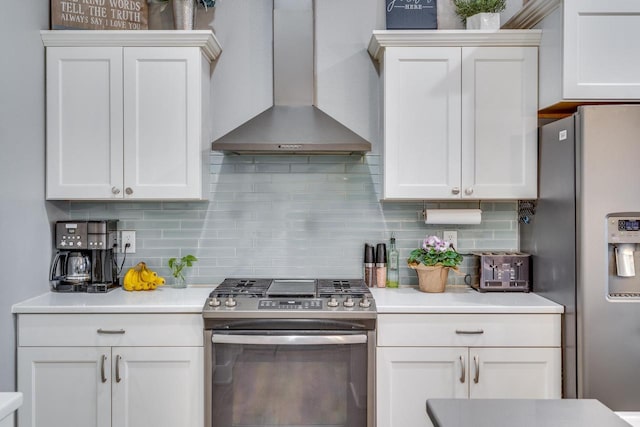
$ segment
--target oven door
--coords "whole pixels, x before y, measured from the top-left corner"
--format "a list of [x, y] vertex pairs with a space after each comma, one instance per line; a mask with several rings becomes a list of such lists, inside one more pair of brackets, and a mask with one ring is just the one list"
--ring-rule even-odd
[[354, 332], [350, 331], [262, 331], [228, 331], [211, 333], [210, 372], [211, 390], [208, 394], [210, 412], [208, 418], [211, 427], [255, 427], [259, 426], [302, 427], [367, 427], [373, 417], [368, 410], [371, 405], [369, 349], [371, 333], [367, 331]]

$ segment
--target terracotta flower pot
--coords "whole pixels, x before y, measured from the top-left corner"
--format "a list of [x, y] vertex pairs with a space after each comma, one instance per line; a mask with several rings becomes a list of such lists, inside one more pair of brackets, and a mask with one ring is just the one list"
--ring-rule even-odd
[[444, 292], [450, 267], [440, 266], [426, 266], [422, 264], [410, 264], [409, 267], [415, 270], [418, 276], [420, 292], [439, 293]]

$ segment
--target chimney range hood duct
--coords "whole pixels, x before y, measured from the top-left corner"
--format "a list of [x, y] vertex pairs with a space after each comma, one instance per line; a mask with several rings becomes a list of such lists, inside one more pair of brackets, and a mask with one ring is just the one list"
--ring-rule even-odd
[[280, 154], [284, 153], [319, 154], [344, 154], [363, 153], [371, 150], [370, 143], [313, 105], [314, 97], [314, 33], [313, 0], [274, 0], [273, 23], [273, 41], [274, 105], [268, 109], [212, 143], [212, 150], [241, 154], [246, 153]]

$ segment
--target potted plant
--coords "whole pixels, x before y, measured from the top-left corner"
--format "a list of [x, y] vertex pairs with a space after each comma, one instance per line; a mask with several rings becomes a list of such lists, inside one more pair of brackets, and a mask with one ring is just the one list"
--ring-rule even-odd
[[420, 290], [424, 292], [443, 292], [445, 287], [449, 271], [451, 269], [457, 270], [457, 266], [461, 263], [463, 258], [455, 249], [451, 244], [435, 236], [428, 236], [424, 239], [420, 248], [415, 249], [411, 252], [407, 261], [409, 267], [415, 270], [418, 275]]
[[174, 278], [174, 282], [173, 287], [180, 288], [186, 288], [186, 283], [183, 271], [186, 267], [191, 267], [196, 260], [198, 259], [194, 256], [189, 254], [184, 256], [179, 260], [176, 258], [170, 258], [168, 261], [168, 265]]
[[506, 0], [452, 0], [457, 14], [465, 25], [467, 29], [492, 29], [496, 30], [500, 28], [500, 14], [506, 7]]

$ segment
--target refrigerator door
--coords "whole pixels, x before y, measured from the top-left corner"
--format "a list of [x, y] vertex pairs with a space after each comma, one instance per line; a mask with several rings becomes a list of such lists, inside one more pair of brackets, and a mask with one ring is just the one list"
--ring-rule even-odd
[[577, 196], [577, 262], [578, 368], [578, 397], [596, 398], [615, 411], [640, 411], [640, 304], [638, 300], [621, 301], [608, 299], [608, 275], [616, 269], [610, 266], [607, 241], [606, 218], [609, 213], [622, 212], [640, 212], [640, 106], [632, 105], [579, 106], [577, 117], [578, 143]]
[[540, 128], [539, 148], [539, 194], [535, 213], [529, 224], [519, 224], [521, 251], [532, 254], [532, 291], [565, 306], [565, 313], [563, 319], [563, 397], [577, 398], [576, 333], [576, 251], [575, 158], [574, 117], [572, 116], [544, 126]]

